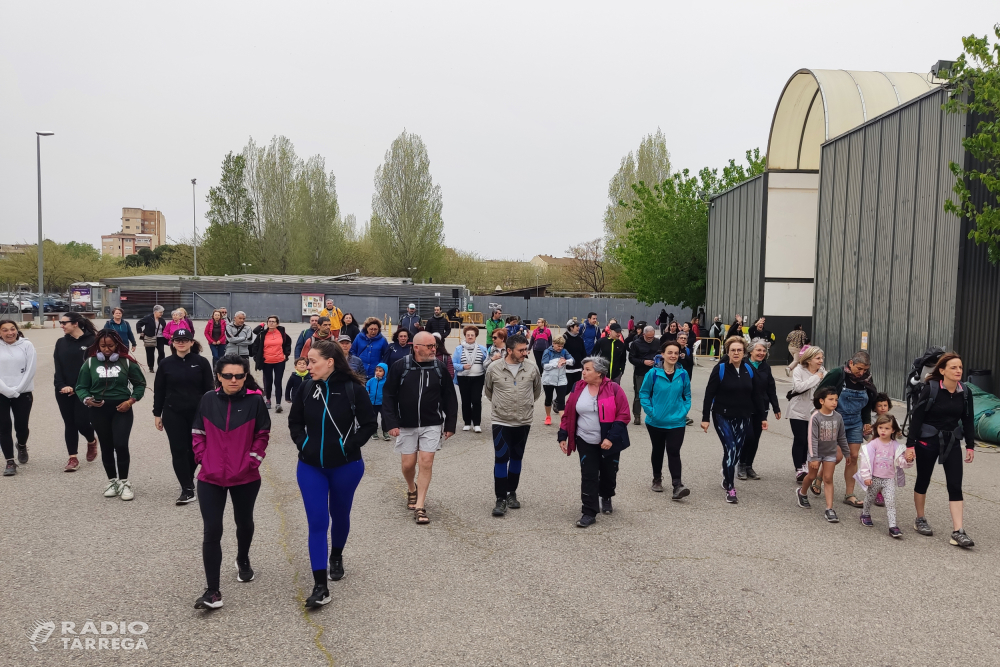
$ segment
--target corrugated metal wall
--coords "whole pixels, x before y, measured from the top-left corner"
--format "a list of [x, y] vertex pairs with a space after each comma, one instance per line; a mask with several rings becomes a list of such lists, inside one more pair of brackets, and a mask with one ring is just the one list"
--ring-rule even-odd
[[763, 256], [766, 233], [764, 217], [766, 206], [767, 177], [766, 173], [738, 185], [713, 199], [709, 217], [708, 268], [706, 296], [708, 320], [721, 313], [724, 322], [731, 322], [736, 313], [754, 316], [761, 314], [763, 309]]
[[868, 331], [875, 384], [895, 397], [901, 397], [909, 365], [931, 344], [951, 347], [954, 327], [961, 225], [956, 217], [942, 210], [955, 181], [947, 166], [951, 160], [962, 162], [964, 154], [960, 141], [965, 122], [964, 116], [944, 113], [941, 108], [947, 92], [940, 90], [917, 99], [825, 144], [822, 148], [813, 342], [825, 349], [828, 368], [843, 362], [861, 346], [862, 331]]

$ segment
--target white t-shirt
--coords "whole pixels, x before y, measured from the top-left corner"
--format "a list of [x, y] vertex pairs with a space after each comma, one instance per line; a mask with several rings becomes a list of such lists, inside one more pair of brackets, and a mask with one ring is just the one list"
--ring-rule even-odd
[[577, 416], [576, 427], [576, 438], [590, 444], [599, 444], [604, 440], [601, 436], [601, 430], [598, 411], [597, 397], [590, 394], [589, 388], [584, 388], [578, 399], [576, 407]]

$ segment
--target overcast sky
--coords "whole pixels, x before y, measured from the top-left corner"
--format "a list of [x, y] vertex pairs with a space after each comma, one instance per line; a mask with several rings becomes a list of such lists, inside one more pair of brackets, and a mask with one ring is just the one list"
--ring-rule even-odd
[[0, 242], [33, 242], [37, 237], [35, 130], [56, 132], [42, 141], [44, 229], [48, 238], [100, 244], [100, 235], [119, 230], [123, 205], [164, 210], [170, 237], [189, 236], [193, 217], [190, 178], [198, 178], [197, 215], [202, 229], [207, 188], [216, 184], [225, 152], [241, 150], [250, 136], [265, 144], [274, 135], [287, 135], [302, 158], [319, 153], [336, 176], [341, 210], [365, 221], [370, 215], [374, 173], [390, 143], [404, 128], [421, 136], [428, 147], [433, 177], [443, 190], [446, 244], [487, 256], [527, 259], [538, 253], [562, 255], [570, 244], [600, 236], [609, 178], [644, 134], [663, 128], [675, 168], [717, 166], [755, 146], [765, 150], [773, 110], [785, 81], [799, 68], [817, 68], [927, 72], [934, 61], [958, 56], [963, 35], [990, 33], [1000, 14], [996, 1], [966, 1], [955, 12], [939, 2], [532, 2], [210, 2], [32, 2], [0, 5]]

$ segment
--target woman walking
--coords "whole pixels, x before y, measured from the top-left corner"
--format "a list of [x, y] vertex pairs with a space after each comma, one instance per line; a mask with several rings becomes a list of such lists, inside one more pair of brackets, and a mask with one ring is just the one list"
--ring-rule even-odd
[[125, 502], [135, 497], [133, 486], [129, 479], [130, 458], [129, 439], [133, 423], [132, 405], [143, 397], [146, 386], [145, 377], [138, 363], [129, 355], [127, 347], [114, 331], [102, 330], [96, 334], [96, 340], [87, 350], [85, 360], [80, 370], [76, 387], [76, 395], [90, 411], [90, 416], [100, 444], [102, 461], [109, 481], [104, 490], [104, 497], [119, 497]]
[[254, 359], [256, 368], [263, 370], [265, 404], [268, 410], [272, 408], [271, 399], [273, 389], [276, 402], [276, 413], [282, 413], [281, 403], [283, 394], [282, 387], [282, 381], [286, 363], [291, 352], [292, 342], [276, 315], [267, 316], [266, 323], [257, 326], [252, 332], [255, 340], [251, 346], [251, 354]]
[[801, 482], [808, 474], [809, 420], [814, 409], [813, 400], [815, 391], [826, 373], [823, 367], [824, 355], [822, 348], [813, 346], [803, 352], [799, 364], [792, 373], [792, 389], [787, 393], [788, 401], [787, 415], [793, 435], [792, 452], [793, 465], [796, 472], [796, 482]]
[[176, 505], [183, 505], [194, 501], [194, 473], [197, 466], [193, 449], [192, 427], [203, 395], [215, 389], [215, 377], [210, 363], [201, 354], [201, 345], [193, 339], [193, 332], [180, 328], [172, 334], [171, 345], [173, 354], [165, 359], [158, 368], [154, 379], [153, 404], [154, 426], [160, 431], [166, 431], [172, 459], [173, 468], [181, 489]]
[[168, 344], [174, 331], [183, 328], [189, 331], [193, 331], [193, 324], [188, 317], [187, 312], [184, 308], [178, 308], [171, 313], [172, 320], [164, 326], [163, 336]]
[[[574, 318], [566, 322], [565, 349], [573, 359], [573, 364], [566, 367], [567, 385], [571, 390], [581, 378], [583, 360], [587, 357], [585, 344], [580, 333], [580, 323]], [[564, 409], [564, 405], [560, 404], [560, 409]]]
[[[726, 492], [725, 501], [734, 505], [738, 501], [734, 482], [736, 467], [747, 437], [752, 431], [752, 421], [755, 416], [766, 412], [766, 404], [763, 399], [766, 393], [761, 374], [754, 371], [745, 360], [745, 341], [742, 336], [732, 336], [724, 342], [724, 356], [717, 367], [711, 371], [704, 397], [701, 428], [707, 433], [710, 413], [723, 448], [722, 473], [722, 486]], [[765, 420], [761, 424], [762, 431], [767, 429], [767, 424]]]
[[[339, 345], [328, 342], [318, 342], [309, 350], [310, 376], [295, 395], [288, 420], [291, 437], [299, 450], [297, 477], [305, 508], [309, 529], [309, 555], [314, 578], [314, 589], [304, 605], [309, 609], [330, 603], [327, 579], [338, 581], [345, 575], [342, 557], [350, 528], [350, 515], [354, 494], [363, 476], [365, 468], [360, 449], [377, 430], [376, 416], [363, 382], [349, 367], [345, 356]], [[327, 541], [328, 529], [332, 546]]]
[[595, 523], [597, 513], [611, 514], [613, 510], [611, 498], [615, 495], [620, 453], [630, 445], [627, 428], [630, 418], [628, 400], [622, 388], [608, 378], [609, 364], [603, 357], [588, 357], [583, 360], [582, 382], [578, 382], [568, 399], [557, 436], [561, 451], [570, 456], [575, 449], [580, 454], [582, 514], [576, 525], [585, 528]]
[[226, 329], [227, 323], [222, 314], [221, 310], [217, 309], [212, 312], [212, 317], [206, 324], [204, 332], [205, 337], [208, 342], [211, 351], [213, 365], [220, 358], [225, 355], [226, 345], [227, 347]]
[[[27, 442], [29, 435], [29, 420], [33, 402], [33, 385], [37, 364], [36, 352], [32, 343], [24, 337], [18, 326], [13, 320], [0, 320], [0, 448], [6, 461], [4, 476], [16, 475], [18, 463], [25, 464], [28, 460]], [[17, 451], [17, 463], [14, 457], [15, 443]]]
[[682, 469], [680, 453], [684, 438], [687, 419], [692, 403], [690, 377], [679, 363], [681, 347], [677, 341], [668, 341], [663, 351], [662, 365], [654, 366], [645, 375], [639, 392], [642, 408], [646, 415], [646, 425], [652, 445], [651, 459], [653, 476], [651, 491], [663, 493], [662, 478], [663, 459], [666, 452], [672, 485], [672, 500], [679, 500], [689, 495], [690, 491], [682, 484]]
[[665, 344], [667, 341], [676, 340], [678, 334], [680, 330], [678, 323], [675, 320], [670, 321], [665, 330], [661, 335], [661, 344]]
[[344, 313], [340, 335], [348, 335], [352, 342], [360, 334], [360, 328], [355, 319], [352, 313]]
[[136, 340], [134, 336], [130, 324], [124, 318], [124, 314], [121, 308], [116, 307], [112, 309], [112, 318], [106, 322], [103, 328], [115, 331], [124, 342], [128, 342], [133, 353], [135, 352], [136, 346]]
[[364, 365], [366, 377], [374, 377], [377, 365], [382, 362], [382, 358], [388, 347], [388, 343], [381, 332], [382, 324], [378, 318], [370, 317], [365, 320], [362, 332], [353, 341], [350, 349], [350, 353], [360, 358]]
[[54, 379], [56, 400], [64, 425], [64, 437], [69, 458], [64, 472], [75, 472], [79, 467], [78, 455], [79, 435], [83, 436], [87, 443], [86, 461], [91, 462], [97, 458], [98, 449], [96, 436], [91, 421], [90, 412], [77, 397], [75, 389], [87, 350], [95, 343], [96, 330], [92, 322], [76, 312], [68, 312], [61, 316], [59, 322], [64, 334], [55, 344], [54, 353]]
[[507, 355], [506, 340], [508, 336], [506, 330], [502, 329], [495, 329], [492, 334], [492, 343], [487, 349], [488, 356], [484, 363], [484, 369], [488, 367], [492, 362], [505, 359]]
[[463, 431], [473, 430], [477, 433], [481, 433], [482, 396], [485, 376], [484, 363], [487, 357], [487, 349], [476, 342], [479, 331], [475, 325], [466, 325], [463, 330], [463, 342], [456, 347], [452, 360], [453, 367], [456, 371], [455, 381], [458, 386], [461, 399], [462, 416], [464, 423]]
[[405, 329], [399, 328], [392, 336], [392, 342], [386, 348], [383, 354], [382, 360], [390, 369], [395, 362], [412, 354], [412, 345], [410, 339], [409, 332]]
[[[949, 506], [953, 527], [950, 544], [964, 548], [974, 547], [974, 541], [966, 534], [963, 521], [962, 462], [972, 463], [974, 459], [973, 393], [961, 382], [964, 370], [961, 357], [953, 351], [942, 355], [929, 375], [912, 411], [907, 447], [916, 456], [917, 477], [914, 489], [914, 500], [917, 517], [914, 526], [915, 530], [922, 535], [931, 536], [933, 532], [925, 517], [926, 495], [936, 462], [943, 465], [949, 500]], [[963, 457], [961, 444], [964, 439], [966, 452]]]
[[151, 314], [139, 320], [136, 326], [136, 332], [139, 333], [146, 353], [147, 369], [150, 373], [154, 371], [154, 362], [162, 363], [164, 356], [164, 351], [167, 340], [164, 335], [164, 330], [166, 323], [162, 316], [165, 308], [160, 305], [155, 305]]
[[448, 352], [444, 341], [442, 338], [440, 333], [434, 331], [433, 335], [436, 339], [435, 356], [446, 368], [451, 380], [455, 381], [456, 373], [451, 356]]
[[532, 331], [529, 343], [540, 374], [543, 372], [543, 364], [542, 357], [544, 353], [552, 344], [553, 335], [551, 331], [547, 326], [547, 321], [543, 318], [538, 318], [536, 324], [536, 328]]
[[573, 357], [564, 349], [565, 339], [561, 336], [553, 339], [551, 346], [544, 351], [542, 359], [542, 370], [541, 377], [542, 385], [545, 396], [545, 425], [551, 425], [551, 413], [554, 408], [557, 415], [563, 410], [566, 395], [571, 388], [567, 376], [567, 370], [574, 362]]
[[204, 525], [203, 540], [203, 560], [206, 577], [206, 591], [194, 604], [196, 609], [216, 609], [223, 606], [220, 585], [222, 557], [221, 541], [227, 494], [231, 498], [236, 529], [237, 551], [235, 562], [238, 582], [250, 582], [256, 577], [250, 563], [249, 554], [255, 528], [253, 517], [254, 506], [261, 484], [259, 468], [265, 457], [271, 423], [259, 388], [250, 372], [249, 362], [239, 355], [223, 355], [216, 364], [214, 383], [217, 389], [199, 395], [191, 427], [194, 461], [202, 466], [198, 475], [198, 498]]
[[761, 378], [761, 385], [765, 393], [763, 400], [766, 410], [762, 413], [755, 413], [751, 422], [752, 429], [747, 435], [746, 441], [741, 451], [737, 472], [737, 478], [741, 480], [759, 480], [760, 476], [754, 470], [753, 465], [762, 433], [761, 425], [768, 420], [767, 407], [768, 403], [773, 409], [776, 421], [781, 419], [781, 413], [776, 392], [776, 386], [771, 369], [766, 360], [768, 353], [769, 345], [764, 339], [754, 339], [750, 345], [750, 364]]

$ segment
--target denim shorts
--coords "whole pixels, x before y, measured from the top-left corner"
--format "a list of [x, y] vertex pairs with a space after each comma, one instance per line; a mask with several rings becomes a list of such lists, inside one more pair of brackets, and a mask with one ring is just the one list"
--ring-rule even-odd
[[845, 431], [847, 440], [849, 444], [854, 444], [863, 443], [863, 425], [859, 423], [856, 425], [849, 425], [845, 424]]

